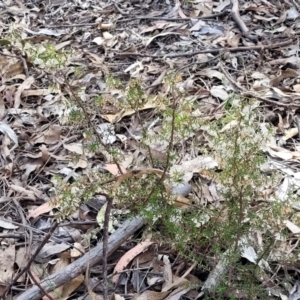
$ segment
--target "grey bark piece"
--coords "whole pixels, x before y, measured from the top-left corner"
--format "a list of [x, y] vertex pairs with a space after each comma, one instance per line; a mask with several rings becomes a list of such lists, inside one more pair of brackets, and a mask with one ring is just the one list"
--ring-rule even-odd
[[[88, 253], [83, 256], [69, 265], [65, 268], [53, 274], [41, 281], [41, 285], [45, 290], [46, 292], [50, 292], [75, 278], [86, 271], [87, 266], [91, 267], [102, 260], [103, 254], [103, 247], [101, 241], [97, 246]], [[108, 242], [108, 255], [112, 254], [121, 244], [129, 238], [132, 234], [143, 226], [143, 220], [140, 216], [130, 220], [125, 221], [124, 224], [111, 235]], [[42, 298], [42, 293], [38, 286], [33, 286], [25, 292], [16, 298], [16, 300], [38, 300]]]
[[205, 293], [205, 294], [210, 292], [216, 288], [219, 284], [221, 279], [228, 270], [230, 261], [228, 258], [230, 251], [231, 250], [227, 250], [219, 261], [216, 266], [212, 271], [205, 282], [204, 283], [201, 290]]

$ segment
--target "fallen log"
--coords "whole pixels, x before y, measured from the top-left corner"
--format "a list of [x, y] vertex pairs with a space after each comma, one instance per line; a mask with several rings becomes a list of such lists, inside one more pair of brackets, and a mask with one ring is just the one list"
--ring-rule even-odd
[[[96, 247], [91, 250], [91, 251], [69, 265], [65, 268], [49, 276], [41, 281], [40, 284], [46, 292], [50, 292], [70, 281], [86, 271], [87, 266], [91, 267], [102, 260], [103, 254], [103, 247], [102, 242], [99, 242]], [[132, 234], [143, 226], [143, 219], [140, 217], [138, 217], [127, 221], [109, 237], [108, 244], [108, 255], [110, 255], [125, 241], [129, 238]], [[26, 291], [17, 297], [16, 300], [38, 300], [42, 298], [43, 294], [38, 286], [34, 285]]]

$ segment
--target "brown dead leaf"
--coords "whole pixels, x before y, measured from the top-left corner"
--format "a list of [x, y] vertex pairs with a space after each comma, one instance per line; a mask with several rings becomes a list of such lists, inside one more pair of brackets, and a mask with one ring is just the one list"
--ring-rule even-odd
[[64, 142], [63, 147], [71, 152], [79, 154], [83, 154], [83, 147], [82, 143], [78, 143], [66, 144]]
[[0, 94], [0, 120], [2, 120], [2, 118], [5, 114], [5, 106], [3, 97], [1, 93]]
[[139, 266], [143, 265], [144, 266], [148, 266], [152, 265], [152, 261], [156, 256], [156, 254], [154, 250], [153, 250], [151, 246], [147, 251], [145, 251], [137, 256], [133, 261], [131, 265], [134, 266]]
[[34, 77], [30, 76], [31, 77], [26, 78], [23, 83], [19, 86], [14, 96], [15, 100], [14, 103], [14, 107], [15, 109], [19, 108], [19, 107], [21, 103], [21, 95], [24, 90], [29, 89], [34, 82], [35, 81]]
[[25, 171], [22, 175], [22, 181], [25, 185], [27, 182], [28, 176], [40, 166], [40, 163], [39, 162], [36, 162], [32, 163], [26, 164], [22, 166], [22, 170], [26, 170]]
[[298, 76], [298, 72], [292, 69], [285, 69], [287, 70], [283, 71], [281, 75], [274, 79], [270, 81], [271, 86], [275, 87], [279, 86], [280, 82], [284, 79], [289, 78], [294, 78]]
[[[64, 268], [69, 264], [69, 260], [65, 258], [60, 258], [60, 259], [55, 265], [52, 272], [54, 273], [58, 271], [63, 269]], [[63, 286], [61, 286], [57, 288], [53, 291], [48, 294], [56, 300], [57, 300], [59, 299], [57, 298], [62, 296], [63, 289]], [[45, 296], [41, 299], [46, 300], [48, 300], [48, 298], [49, 297]]]
[[229, 36], [227, 38], [227, 43], [232, 47], [238, 47], [241, 36], [241, 34], [235, 34], [232, 32], [230, 32]]
[[11, 183], [10, 188], [13, 190], [21, 194], [25, 197], [28, 197], [29, 199], [36, 200], [36, 197], [34, 192], [25, 188], [22, 187], [18, 185], [12, 184]]
[[[80, 275], [68, 282], [63, 286], [62, 297], [63, 298], [59, 298], [56, 300], [61, 300], [59, 299], [65, 300], [69, 299], [71, 294], [84, 282], [84, 277], [82, 274]], [[101, 298], [100, 300], [102, 300]]]
[[134, 295], [132, 299], [133, 300], [162, 300], [166, 298], [170, 292], [169, 291], [165, 292], [156, 292], [148, 290], [147, 290], [143, 292], [144, 293]]
[[78, 160], [72, 161], [69, 162], [69, 166], [75, 169], [80, 168], [85, 169], [87, 167], [88, 163], [88, 161], [84, 153], [83, 153]]
[[181, 195], [177, 195], [177, 197], [174, 203], [174, 206], [177, 207], [184, 209], [189, 208], [191, 204], [191, 201], [187, 198]]
[[55, 207], [48, 202], [46, 202], [30, 212], [29, 213], [27, 217], [27, 219], [34, 218], [44, 213], [50, 212], [50, 211]]
[[54, 91], [52, 91], [49, 89], [36, 89], [34, 90], [26, 90], [22, 91], [21, 95], [22, 97], [37, 96], [45, 96], [50, 94]]
[[9, 80], [10, 80], [17, 75], [23, 73], [23, 65], [17, 58], [13, 57], [9, 57], [1, 55], [0, 56], [0, 72], [2, 79], [2, 83], [4, 83]]
[[164, 268], [164, 282], [162, 288], [162, 292], [165, 292], [170, 290], [168, 289], [172, 286], [173, 280], [173, 275], [171, 265], [169, 258], [165, 255], [163, 256]]
[[80, 257], [85, 253], [85, 249], [84, 248], [80, 243], [76, 242], [75, 244], [74, 242], [74, 246], [71, 250], [70, 253], [70, 257], [72, 258], [76, 258]]
[[151, 245], [154, 243], [150, 241], [145, 241], [138, 244], [133, 248], [124, 254], [120, 260], [118, 262], [114, 269], [114, 273], [117, 273], [114, 277], [113, 275], [112, 281], [115, 283], [117, 283], [120, 275], [118, 272], [120, 272], [124, 270], [129, 263], [131, 261], [139, 254], [145, 250]]
[[176, 277], [178, 276], [173, 275], [173, 282], [172, 284], [168, 286], [168, 290], [173, 289], [171, 288], [176, 288], [187, 285], [189, 282], [186, 278], [187, 275], [196, 267], [197, 263], [195, 261], [190, 267], [181, 277]]
[[193, 287], [191, 286], [186, 288], [183, 286], [180, 287], [171, 292], [167, 298], [164, 299], [167, 300], [178, 300], [182, 299], [181, 296], [182, 296], [189, 292]]
[[[19, 247], [16, 251], [16, 258], [15, 262], [19, 268], [19, 269], [23, 269], [26, 265], [29, 259], [26, 247]], [[23, 274], [18, 280], [18, 282], [24, 282], [26, 278], [26, 274]]]
[[1, 260], [0, 269], [0, 283], [8, 284], [7, 283], [11, 282], [11, 281], [14, 276], [14, 272], [15, 254], [15, 245], [10, 245], [10, 246], [0, 250], [0, 262]]
[[293, 85], [293, 88], [295, 92], [300, 93], [300, 84], [295, 84], [297, 85]]
[[[136, 110], [129, 109], [128, 111], [123, 110], [116, 114], [105, 114], [100, 116], [109, 122], [114, 124], [122, 120], [123, 117], [134, 115], [132, 114], [136, 113]], [[156, 103], [155, 99], [154, 99], [150, 101], [143, 106], [138, 109], [140, 111], [153, 108], [160, 107], [160, 109], [164, 109], [166, 107], [162, 104], [164, 103]]]
[[37, 136], [34, 140], [34, 142], [35, 144], [44, 143], [48, 145], [50, 145], [58, 143], [60, 141], [60, 137], [62, 130], [62, 128], [58, 125], [52, 125], [48, 130]]
[[213, 169], [218, 166], [218, 164], [212, 157], [206, 156], [199, 156], [189, 161], [185, 161], [183, 162], [179, 165], [173, 165], [170, 169], [170, 176], [172, 177], [173, 174], [183, 174], [183, 178], [181, 179], [185, 182], [188, 182], [193, 176], [194, 173], [198, 173], [204, 170], [209, 170]]
[[125, 298], [118, 294], [115, 294], [114, 292], [113, 299], [111, 300], [125, 300]]
[[289, 160], [293, 158], [298, 159], [300, 159], [300, 152], [296, 151], [291, 151], [275, 145], [267, 145], [267, 150], [270, 155], [274, 157], [278, 157], [284, 160]]
[[[105, 167], [105, 169], [111, 173], [112, 174], [116, 176], [121, 175], [119, 170], [116, 164], [106, 164]], [[122, 169], [122, 174], [127, 173], [127, 170], [123, 167], [120, 164], [121, 171]]]
[[286, 141], [291, 138], [297, 135], [298, 133], [298, 129], [299, 128], [295, 127], [293, 128], [292, 128], [288, 130], [285, 131], [285, 135], [281, 138], [282, 140]]
[[41, 158], [43, 163], [47, 163], [49, 160], [51, 156], [50, 155], [46, 146], [44, 144], [40, 147], [38, 148], [40, 149], [42, 154]]

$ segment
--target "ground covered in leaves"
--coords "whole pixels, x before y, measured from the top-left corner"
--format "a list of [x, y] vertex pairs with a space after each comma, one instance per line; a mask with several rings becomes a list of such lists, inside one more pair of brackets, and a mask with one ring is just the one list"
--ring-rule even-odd
[[[295, 0], [275, 1], [257, 0], [245, 1], [159, 0], [97, 1], [89, 0], [55, 1], [0, 0], [0, 242], [0, 295], [5, 299], [143, 299], [300, 299], [299, 266], [299, 159], [300, 97], [299, 20], [300, 6]], [[163, 224], [164, 211], [148, 216], [155, 204], [148, 205], [154, 194], [170, 198], [163, 208], [177, 207], [171, 212], [177, 216]], [[190, 224], [178, 220], [182, 213], [189, 216]], [[255, 159], [263, 153], [264, 164]], [[164, 191], [154, 189], [155, 185], [165, 187]], [[136, 217], [144, 208], [144, 218]], [[175, 179], [176, 175], [182, 178], [179, 184]], [[231, 252], [237, 256], [233, 259], [229, 258]]]

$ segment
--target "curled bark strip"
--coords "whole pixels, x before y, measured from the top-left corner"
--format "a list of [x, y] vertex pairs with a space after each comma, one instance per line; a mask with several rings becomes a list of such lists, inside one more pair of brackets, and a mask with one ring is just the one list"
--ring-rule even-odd
[[[97, 246], [89, 252], [63, 269], [57, 272], [42, 280], [40, 284], [44, 290], [44, 291], [48, 292], [52, 291], [75, 278], [81, 274], [86, 270], [88, 264], [90, 268], [91, 267], [103, 259], [103, 247], [102, 242], [99, 242]], [[124, 241], [136, 231], [143, 226], [143, 219], [140, 217], [138, 217], [127, 221], [117, 230], [110, 236], [108, 243], [108, 255], [112, 254]], [[43, 294], [41, 290], [37, 286], [33, 286], [25, 292], [16, 298], [16, 300], [40, 300]]]

